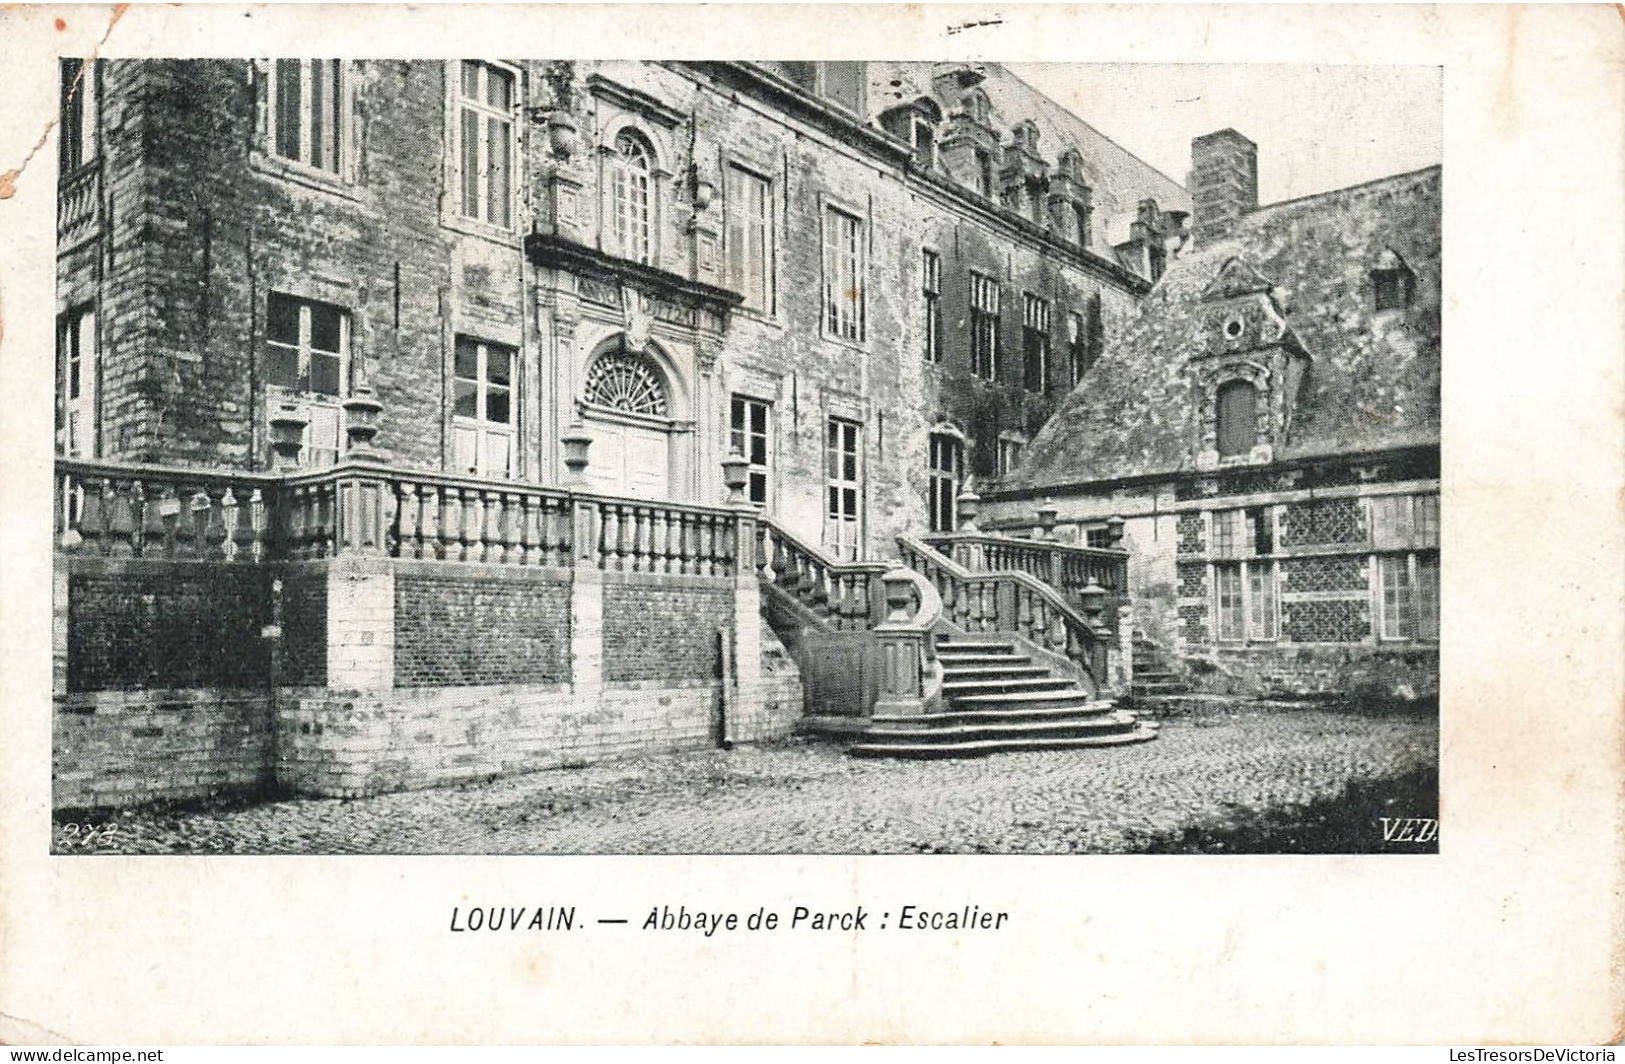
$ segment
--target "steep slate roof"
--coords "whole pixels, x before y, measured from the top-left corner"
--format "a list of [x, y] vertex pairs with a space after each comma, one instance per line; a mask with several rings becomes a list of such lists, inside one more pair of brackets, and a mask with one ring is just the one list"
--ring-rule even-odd
[[[989, 119], [1002, 144], [1009, 144], [1012, 127], [1024, 119], [1031, 119], [1040, 129], [1039, 152], [1053, 166], [1070, 146], [1078, 149], [1082, 157], [1084, 179], [1093, 191], [1093, 206], [1105, 223], [1109, 244], [1127, 240], [1129, 224], [1135, 219], [1137, 206], [1142, 199], [1154, 198], [1162, 210], [1191, 211], [1191, 198], [1182, 186], [1106, 137], [1091, 125], [998, 64], [871, 62], [869, 66], [869, 108], [873, 116], [901, 103], [924, 96], [936, 98], [931, 91], [933, 74], [969, 64], [986, 75], [979, 87], [989, 99]], [[956, 101], [937, 99], [947, 112]]]
[[[1439, 437], [1440, 304], [1440, 167], [1435, 167], [1265, 207], [1244, 216], [1227, 238], [1177, 257], [1144, 301], [1139, 316], [1094, 366], [1032, 442], [1023, 468], [1004, 483], [1011, 489], [1056, 487], [1100, 480], [1195, 470], [1200, 397], [1187, 364], [1203, 324], [1204, 296], [1234, 258], [1227, 284], [1255, 273], [1267, 282], [1288, 326], [1311, 359], [1307, 389], [1296, 407], [1288, 440], [1277, 440], [1276, 461], [1437, 442]], [[1370, 271], [1391, 264], [1395, 252], [1415, 274], [1414, 302], [1407, 311], [1375, 314]]]

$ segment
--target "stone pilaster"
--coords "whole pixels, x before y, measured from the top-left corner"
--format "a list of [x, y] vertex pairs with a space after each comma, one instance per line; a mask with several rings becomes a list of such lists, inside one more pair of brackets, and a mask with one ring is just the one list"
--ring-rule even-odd
[[329, 562], [327, 577], [327, 685], [330, 689], [352, 691], [380, 691], [394, 688], [394, 570], [392, 561], [379, 557], [338, 557]]

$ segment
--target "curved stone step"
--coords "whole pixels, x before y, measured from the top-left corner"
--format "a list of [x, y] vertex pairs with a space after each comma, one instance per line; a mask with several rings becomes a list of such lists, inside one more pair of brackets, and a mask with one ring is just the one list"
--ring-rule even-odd
[[1009, 665], [1016, 666], [1029, 664], [1032, 660], [1029, 656], [1010, 654], [1006, 655], [966, 654], [949, 657], [942, 655], [939, 649], [938, 659], [944, 666], [964, 664], [971, 665]]
[[1105, 704], [1099, 698], [1074, 686], [1066, 690], [1048, 692], [1042, 691], [1026, 692], [1022, 691], [982, 694], [952, 695], [949, 700], [954, 709], [997, 708], [1080, 708]]
[[1050, 670], [1044, 666], [1035, 664], [990, 665], [964, 666], [943, 662], [943, 672], [945, 679], [969, 679], [985, 677], [992, 678], [1032, 676], [1050, 676]]
[[937, 745], [996, 738], [1066, 738], [1131, 731], [1139, 726], [1135, 718], [1126, 714], [1109, 714], [1100, 717], [1032, 722], [1012, 722], [959, 725], [944, 727], [889, 728], [868, 732], [861, 741], [895, 743], [906, 742]]
[[878, 741], [860, 742], [848, 748], [851, 755], [862, 757], [887, 757], [917, 759], [984, 756], [995, 753], [1114, 746], [1148, 741], [1157, 738], [1157, 730], [1140, 724], [1132, 731], [1066, 738], [1005, 738], [969, 741], [944, 744], [915, 744]]
[[945, 678], [942, 688], [944, 695], [1033, 691], [1034, 692], [1073, 690], [1078, 690], [1076, 682], [1068, 677], [1039, 676], [1035, 677], [969, 679], [965, 680]]
[[1103, 702], [1084, 708], [954, 710], [925, 714], [878, 715], [869, 719], [871, 726], [884, 729], [895, 726], [906, 727], [946, 727], [961, 724], [993, 723], [1046, 722], [1074, 720], [1092, 720], [1115, 712], [1131, 718], [1133, 714], [1119, 709], [1111, 702]]

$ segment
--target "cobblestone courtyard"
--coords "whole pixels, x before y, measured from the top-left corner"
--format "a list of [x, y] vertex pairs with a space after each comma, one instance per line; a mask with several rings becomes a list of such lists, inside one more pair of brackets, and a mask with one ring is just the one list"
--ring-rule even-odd
[[133, 853], [480, 853], [1117, 853], [1143, 850], [1149, 840], [1195, 826], [1221, 828], [1254, 811], [1277, 810], [1338, 795], [1350, 782], [1379, 782], [1437, 762], [1438, 720], [1432, 715], [1374, 716], [1328, 710], [1248, 708], [1167, 720], [1156, 742], [1095, 750], [1005, 754], [965, 761], [898, 762], [851, 759], [834, 743], [806, 741], [647, 757], [460, 787], [355, 800], [293, 799], [247, 807], [135, 812], [116, 816], [116, 830], [80, 846], [65, 844], [65, 824], [55, 830], [58, 852]]

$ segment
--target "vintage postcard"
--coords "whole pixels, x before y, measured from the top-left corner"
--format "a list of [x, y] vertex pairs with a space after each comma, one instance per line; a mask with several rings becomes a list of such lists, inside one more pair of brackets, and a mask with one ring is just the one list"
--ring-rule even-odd
[[0, 107], [0, 312], [8, 406], [0, 1008], [8, 1043], [1009, 1042], [1608, 1042], [1621, 1036], [1621, 329], [1625, 306], [1625, 22], [1613, 8], [308, 6], [8, 8], [0, 17], [14, 92]]

